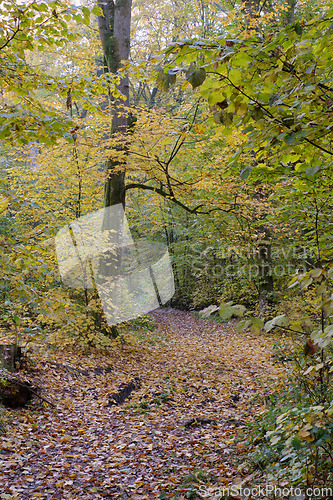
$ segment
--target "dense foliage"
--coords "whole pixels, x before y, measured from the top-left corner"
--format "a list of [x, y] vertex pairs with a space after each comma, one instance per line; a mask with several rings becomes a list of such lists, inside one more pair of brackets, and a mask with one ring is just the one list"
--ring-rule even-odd
[[[0, 137], [2, 141], [0, 172], [0, 322], [2, 329], [25, 345], [38, 337], [48, 346], [93, 346], [105, 349], [128, 342], [126, 335], [107, 326], [96, 290], [77, 290], [63, 285], [59, 276], [53, 242], [57, 231], [70, 221], [102, 207], [104, 185], [112, 183], [111, 169], [121, 180], [132, 236], [166, 244], [172, 259], [176, 289], [171, 305], [184, 309], [201, 310], [202, 318], [218, 314], [220, 322], [238, 318], [238, 332], [249, 328], [258, 337], [276, 332], [288, 337], [290, 377], [288, 389], [271, 395], [272, 406], [258, 426], [247, 463], [261, 466], [262, 474], [276, 481], [289, 480], [292, 484], [325, 485], [332, 484], [333, 424], [332, 364], [333, 310], [332, 226], [333, 6], [330, 0], [318, 3], [266, 2], [255, 16], [246, 1], [244, 8], [215, 2], [146, 2], [141, 0], [133, 3], [132, 61], [123, 65], [116, 74], [106, 70], [103, 51], [97, 36], [96, 16], [102, 17], [100, 8], [77, 7], [56, 2], [4, 3], [0, 31]], [[119, 90], [129, 72], [131, 107]], [[127, 124], [117, 131], [109, 126], [117, 113]], [[103, 166], [107, 160], [112, 167], [106, 176]], [[281, 396], [282, 405], [276, 407], [275, 400]]]

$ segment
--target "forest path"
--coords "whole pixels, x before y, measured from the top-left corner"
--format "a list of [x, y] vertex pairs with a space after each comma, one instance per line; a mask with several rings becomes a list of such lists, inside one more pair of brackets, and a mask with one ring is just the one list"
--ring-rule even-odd
[[[151, 313], [157, 325], [154, 331], [143, 333], [134, 344], [121, 345], [107, 356], [96, 354], [77, 355], [65, 350], [61, 352], [44, 351], [34, 355], [27, 374], [43, 387], [42, 395], [54, 402], [57, 408], [45, 407], [36, 399], [29, 409], [9, 411], [13, 424], [1, 439], [0, 472], [0, 498], [21, 500], [39, 498], [48, 499], [169, 499], [202, 498], [212, 498], [247, 471], [237, 471], [237, 453], [245, 453], [244, 444], [236, 438], [254, 415], [259, 415], [264, 409], [265, 396], [282, 375], [282, 370], [274, 365], [270, 359], [273, 341], [268, 337], [236, 332], [233, 324], [222, 324], [200, 319], [187, 312], [168, 309]], [[123, 405], [108, 406], [110, 393], [116, 392], [120, 384], [129, 382], [139, 376], [141, 385]]]

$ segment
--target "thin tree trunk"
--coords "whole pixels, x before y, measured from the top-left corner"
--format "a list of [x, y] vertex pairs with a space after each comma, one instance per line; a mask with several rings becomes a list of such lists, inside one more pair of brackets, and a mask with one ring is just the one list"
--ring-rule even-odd
[[296, 0], [288, 0], [286, 5], [287, 9], [284, 15], [283, 17], [282, 15], [282, 20], [284, 25], [287, 25], [293, 22], [294, 22], [295, 8], [296, 4]]
[[273, 277], [271, 273], [271, 245], [269, 241], [270, 237], [270, 231], [266, 226], [262, 225], [259, 229], [264, 237], [263, 241], [259, 245], [257, 249], [258, 262], [259, 296], [259, 316], [265, 317], [266, 312], [269, 301], [269, 295], [273, 290], [274, 285], [273, 281]]
[[243, 8], [245, 16], [245, 25], [246, 29], [255, 29], [256, 27], [256, 20], [259, 16], [260, 2], [259, 0], [246, 0], [243, 5]]

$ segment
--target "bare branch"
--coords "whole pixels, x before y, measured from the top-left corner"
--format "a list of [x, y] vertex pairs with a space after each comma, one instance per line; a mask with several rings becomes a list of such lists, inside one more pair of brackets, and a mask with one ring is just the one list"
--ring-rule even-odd
[[199, 210], [205, 205], [201, 204], [196, 207], [192, 208], [189, 207], [184, 204], [173, 195], [166, 191], [164, 191], [162, 187], [160, 188], [153, 186], [148, 185], [139, 183], [132, 183], [125, 186], [125, 190], [136, 189], [148, 190], [154, 192], [158, 194], [164, 198], [169, 200], [182, 208], [188, 213], [204, 215], [208, 215], [216, 211], [220, 211], [226, 213], [232, 213], [236, 208], [236, 201], [231, 205], [225, 203], [225, 205], [229, 205], [229, 209], [224, 209], [220, 207], [216, 207], [211, 209], [205, 210]]
[[6, 42], [5, 44], [0, 47], [0, 50], [4, 49], [5, 47], [9, 45], [9, 44], [15, 37], [20, 30], [20, 29], [19, 25], [12, 35]]

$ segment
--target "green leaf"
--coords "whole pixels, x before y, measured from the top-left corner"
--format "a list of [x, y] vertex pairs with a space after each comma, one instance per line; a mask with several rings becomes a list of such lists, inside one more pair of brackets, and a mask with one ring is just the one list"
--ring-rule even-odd
[[251, 325], [250, 329], [253, 334], [255, 335], [259, 335], [260, 333], [260, 328], [254, 325]]
[[295, 134], [290, 134], [286, 136], [284, 140], [288, 145], [292, 144], [295, 140], [296, 137]]
[[236, 113], [240, 116], [244, 116], [247, 111], [247, 104], [244, 102], [240, 102], [239, 104], [235, 106]]
[[103, 15], [103, 11], [102, 10], [98, 5], [94, 5], [92, 9], [91, 10], [92, 13], [96, 15], [94, 16], [101, 16]]
[[290, 322], [289, 318], [284, 315], [281, 315], [277, 316], [271, 320], [265, 323], [264, 328], [267, 333], [275, 327], [288, 327], [290, 323]]
[[298, 451], [299, 450], [301, 449], [301, 440], [299, 439], [295, 436], [292, 440], [291, 443], [294, 449]]
[[296, 33], [297, 33], [297, 35], [301, 36], [303, 32], [303, 28], [301, 22], [299, 21], [298, 20], [295, 24], [294, 28]]
[[251, 113], [252, 118], [256, 121], [257, 121], [261, 120], [264, 116], [262, 109], [259, 107], [254, 107], [254, 108]]
[[247, 309], [244, 305], [238, 304], [234, 304], [236, 305], [232, 306], [233, 310], [233, 315], [239, 318], [243, 316]]
[[165, 73], [163, 69], [160, 69], [157, 75], [156, 82], [161, 89], [165, 91], [168, 91], [170, 86], [176, 82], [176, 74], [173, 74]]
[[221, 95], [220, 91], [212, 91], [208, 96], [207, 101], [210, 106], [212, 106], [217, 103], [221, 101]]
[[281, 315], [277, 316], [273, 319], [274, 323], [275, 326], [288, 327], [290, 323], [290, 321], [288, 317], [284, 315]]
[[313, 282], [313, 278], [311, 276], [307, 276], [301, 280], [300, 283], [300, 289], [303, 290], [309, 286]]
[[240, 177], [245, 180], [246, 179], [250, 176], [251, 172], [251, 167], [252, 166], [248, 165], [244, 167], [243, 167], [241, 171], [240, 172]]
[[248, 328], [251, 324], [251, 320], [247, 319], [246, 319], [239, 321], [239, 322], [236, 327], [236, 331], [239, 332], [240, 332]]
[[14, 314], [13, 319], [14, 323], [18, 326], [19, 326], [21, 322], [21, 318], [16, 314]]
[[316, 165], [318, 166], [308, 167], [306, 170], [306, 174], [311, 177], [314, 177], [321, 169], [321, 165]]
[[193, 89], [197, 88], [198, 87], [205, 81], [206, 77], [206, 70], [203, 68], [198, 68], [197, 69], [195, 65], [190, 65], [190, 66], [186, 73], [186, 80], [192, 85]]
[[317, 278], [323, 275], [323, 269], [319, 268], [316, 268], [310, 271], [310, 276], [313, 278]]
[[232, 83], [236, 85], [240, 84], [242, 80], [242, 74], [240, 70], [236, 68], [234, 68], [229, 71], [229, 75], [228, 76]]
[[271, 321], [266, 322], [264, 326], [265, 331], [268, 332], [273, 328], [274, 328], [274, 324], [273, 320], [269, 320]]
[[220, 117], [221, 123], [227, 127], [229, 127], [233, 122], [233, 115], [232, 113], [222, 112], [220, 115]]
[[251, 317], [250, 320], [252, 324], [253, 325], [259, 328], [264, 328], [264, 323], [262, 319], [258, 317]]
[[81, 10], [82, 12], [85, 17], [89, 18], [90, 16], [90, 11], [87, 7], [83, 6], [82, 5]]
[[255, 130], [256, 129], [252, 126], [249, 126], [242, 130], [242, 133], [245, 134], [249, 133]]
[[294, 275], [290, 282], [288, 284], [288, 288], [292, 288], [298, 285], [298, 284], [300, 280], [300, 276], [298, 275]]
[[233, 62], [234, 66], [238, 66], [243, 68], [247, 68], [250, 63], [252, 63], [253, 59], [247, 53], [242, 51], [243, 52], [239, 52], [234, 58], [233, 56]]
[[40, 12], [47, 12], [48, 10], [48, 8], [46, 4], [44, 3], [39, 3], [41, 4], [37, 4], [37, 10]]
[[220, 306], [219, 311], [219, 315], [222, 320], [226, 320], [231, 318], [233, 314], [233, 306], [229, 306], [225, 305], [227, 306]]

